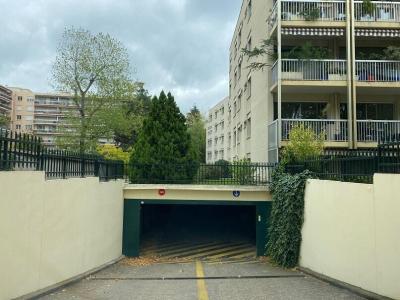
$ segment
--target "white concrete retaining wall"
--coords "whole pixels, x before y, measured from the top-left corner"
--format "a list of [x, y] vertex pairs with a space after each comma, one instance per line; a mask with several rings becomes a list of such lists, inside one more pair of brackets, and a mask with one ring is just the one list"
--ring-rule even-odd
[[305, 220], [302, 231], [302, 239], [300, 265], [305, 268], [374, 293], [400, 300], [400, 175], [384, 174], [377, 174], [374, 178], [374, 184], [361, 184], [314, 180], [308, 180], [305, 196]]
[[91, 270], [118, 258], [122, 252], [123, 192], [123, 181], [118, 181], [100, 183], [98, 178], [82, 178], [63, 180], [44, 180], [44, 172], [0, 172], [0, 299], [8, 299], [28, 294], [56, 284]]

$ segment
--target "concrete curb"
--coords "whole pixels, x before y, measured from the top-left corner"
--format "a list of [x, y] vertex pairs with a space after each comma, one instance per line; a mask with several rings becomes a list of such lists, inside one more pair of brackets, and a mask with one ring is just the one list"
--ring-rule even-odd
[[117, 263], [122, 260], [125, 256], [124, 257], [123, 255], [118, 258], [111, 261], [100, 266], [90, 270], [84, 273], [80, 274], [68, 279], [40, 290], [36, 291], [20, 297], [14, 298], [14, 300], [21, 300], [36, 299], [43, 296], [47, 295], [61, 288], [79, 281], [85, 278], [106, 268]]
[[306, 268], [298, 267], [296, 268], [301, 272], [328, 283], [332, 285], [340, 288], [345, 289], [357, 295], [365, 298], [371, 300], [392, 300], [392, 298], [390, 298], [370, 292], [361, 288], [335, 279], [322, 274], [318, 273]]

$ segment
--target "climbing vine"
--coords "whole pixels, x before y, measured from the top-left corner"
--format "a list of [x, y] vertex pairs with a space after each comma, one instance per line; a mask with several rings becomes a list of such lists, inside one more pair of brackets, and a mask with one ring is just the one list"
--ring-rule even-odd
[[272, 204], [271, 219], [269, 230], [269, 240], [267, 246], [267, 255], [277, 264], [283, 267], [290, 268], [296, 266], [298, 262], [301, 242], [301, 230], [303, 222], [304, 206], [304, 195], [306, 180], [312, 177], [311, 172], [307, 171], [298, 174], [292, 175], [284, 172], [284, 167], [280, 166], [274, 173], [272, 179], [271, 190], [273, 202]]

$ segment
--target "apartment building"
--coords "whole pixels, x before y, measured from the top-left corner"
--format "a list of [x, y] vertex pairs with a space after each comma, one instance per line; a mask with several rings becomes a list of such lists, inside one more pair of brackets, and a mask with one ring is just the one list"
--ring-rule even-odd
[[63, 123], [67, 114], [75, 107], [70, 95], [61, 93], [35, 93], [28, 89], [18, 88], [12, 88], [12, 91], [12, 125], [11, 129], [16, 132], [33, 134], [42, 138], [43, 144], [49, 147], [55, 147], [56, 138], [60, 133], [59, 128]]
[[[375, 148], [379, 142], [389, 142], [400, 138], [400, 62], [394, 53], [400, 46], [400, 1], [308, 0], [278, 0], [274, 1], [244, 0], [230, 48], [230, 79], [228, 111], [232, 111], [231, 125], [232, 139], [230, 159], [248, 157], [254, 162], [277, 161], [279, 151], [288, 141], [291, 129], [297, 125], [304, 125], [324, 137], [327, 148]], [[242, 55], [240, 48], [252, 49], [267, 38], [270, 42], [273, 55], [268, 58], [249, 58]], [[258, 71], [252, 71], [246, 67], [254, 61], [268, 62], [268, 67]], [[250, 128], [250, 132], [244, 136], [245, 121]]]
[[389, 142], [400, 138], [400, 62], [390, 50], [400, 46], [400, 1], [334, 1], [326, 0], [300, 1], [276, 0], [268, 18], [268, 38], [276, 41], [277, 60], [272, 64], [269, 86], [271, 94], [269, 101], [273, 103], [273, 120], [269, 119], [268, 138], [269, 161], [276, 161], [278, 157], [278, 150], [287, 143], [291, 130], [294, 126], [302, 124], [324, 137], [326, 147], [355, 149], [376, 147], [379, 142]]
[[222, 159], [227, 161], [230, 157], [230, 150], [231, 150], [229, 146], [231, 138], [228, 121], [228, 107], [229, 99], [230, 98], [226, 97], [216, 105], [208, 112], [208, 116], [206, 122], [206, 163], [213, 163]]
[[23, 133], [32, 134], [33, 132], [34, 105], [35, 99], [35, 94], [31, 91], [27, 89], [10, 87], [9, 89], [12, 91], [12, 101], [11, 124], [11, 130], [18, 133]]
[[[229, 68], [229, 97], [223, 100], [225, 111], [225, 141], [224, 150], [219, 148], [218, 153], [224, 153], [225, 159], [231, 161], [239, 159], [248, 158], [255, 162], [263, 162], [267, 161], [267, 120], [273, 115], [271, 110], [272, 104], [267, 100], [271, 97], [268, 86], [268, 80], [269, 70], [252, 71], [248, 67], [251, 62], [242, 52], [243, 48], [251, 49], [267, 37], [268, 31], [266, 20], [273, 3], [269, 1], [255, 0], [244, 0], [241, 9], [230, 47]], [[210, 109], [210, 115], [215, 112], [222, 103]], [[214, 158], [215, 156], [215, 150], [213, 149], [207, 152], [211, 151]], [[207, 141], [210, 142], [210, 138], [207, 134]]]
[[4, 117], [10, 118], [11, 110], [11, 103], [12, 101], [11, 90], [5, 87], [0, 85], [0, 116], [6, 116]]

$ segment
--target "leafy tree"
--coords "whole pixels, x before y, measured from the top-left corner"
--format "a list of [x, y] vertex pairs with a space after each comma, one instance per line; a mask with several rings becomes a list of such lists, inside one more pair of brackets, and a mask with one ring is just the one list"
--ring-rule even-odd
[[108, 144], [104, 144], [106, 145], [99, 145], [97, 148], [97, 152], [106, 159], [113, 160], [121, 160], [125, 162], [126, 163], [128, 163], [130, 154], [122, 149], [114, 145]]
[[129, 151], [133, 146], [138, 138], [138, 134], [142, 126], [144, 119], [148, 115], [151, 99], [144, 87], [144, 83], [133, 83], [132, 90], [126, 97], [124, 97], [115, 105], [99, 112], [97, 124], [106, 124], [106, 128], [109, 129], [108, 136], [112, 137], [116, 145], [125, 151]]
[[96, 123], [96, 118], [101, 110], [109, 108], [132, 91], [132, 84], [129, 79], [129, 62], [127, 49], [119, 41], [107, 34], [101, 33], [93, 34], [87, 30], [71, 28], [65, 30], [58, 48], [56, 59], [53, 65], [52, 74], [55, 88], [73, 95], [72, 98], [77, 110], [68, 117], [72, 126], [63, 132], [67, 137], [66, 144], [75, 146], [79, 146], [80, 152], [92, 148], [96, 141], [105, 134], [107, 126]]
[[289, 140], [288, 145], [283, 149], [282, 163], [290, 162], [303, 161], [320, 155], [323, 153], [324, 133], [317, 134], [311, 129], [303, 125], [299, 125], [292, 128], [290, 132]]
[[390, 46], [385, 49], [384, 52], [384, 58], [382, 59], [391, 60], [395, 60], [399, 61], [400, 59], [400, 47], [396, 46]]
[[188, 132], [190, 136], [191, 140], [191, 145], [190, 149], [192, 153], [192, 157], [197, 161], [201, 163], [205, 163], [206, 151], [206, 135], [205, 122], [203, 117], [200, 112], [196, 106], [194, 106], [187, 115], [187, 120]]
[[252, 166], [250, 159], [246, 158], [245, 158], [234, 161], [232, 168], [233, 177], [235, 181], [242, 185], [251, 185], [253, 184], [255, 179], [254, 177], [256, 169], [256, 168], [253, 164]]
[[251, 59], [254, 58], [258, 58], [260, 61], [255, 62], [251, 61], [248, 68], [252, 70], [261, 70], [272, 65], [278, 58], [276, 50], [277, 41], [274, 37], [270, 39], [266, 39], [262, 41], [260, 47], [254, 47], [253, 49], [249, 49], [243, 48], [242, 52]]
[[[253, 61], [249, 64], [248, 68], [254, 70], [261, 70], [266, 67], [270, 67], [278, 58], [277, 50], [276, 47], [277, 43], [276, 39], [268, 39], [262, 41], [261, 45], [252, 49], [243, 49], [242, 52], [251, 59], [256, 58], [260, 61]], [[323, 47], [313, 46], [309, 41], [300, 46], [294, 47], [289, 51], [281, 53], [283, 58], [294, 59], [301, 59], [305, 60], [314, 59], [327, 59], [331, 54], [329, 50]]]
[[9, 117], [4, 115], [0, 115], [0, 128], [3, 127], [8, 127], [10, 122], [10, 121]]
[[174, 98], [170, 93], [166, 94], [162, 91], [159, 97], [154, 97], [151, 102], [149, 114], [144, 122], [130, 159], [131, 169], [130, 177], [133, 182], [140, 180], [154, 181], [158, 180], [164, 182], [191, 181], [197, 170], [196, 165], [190, 151], [190, 136], [187, 129], [186, 120], [184, 116], [180, 111], [175, 102]]

